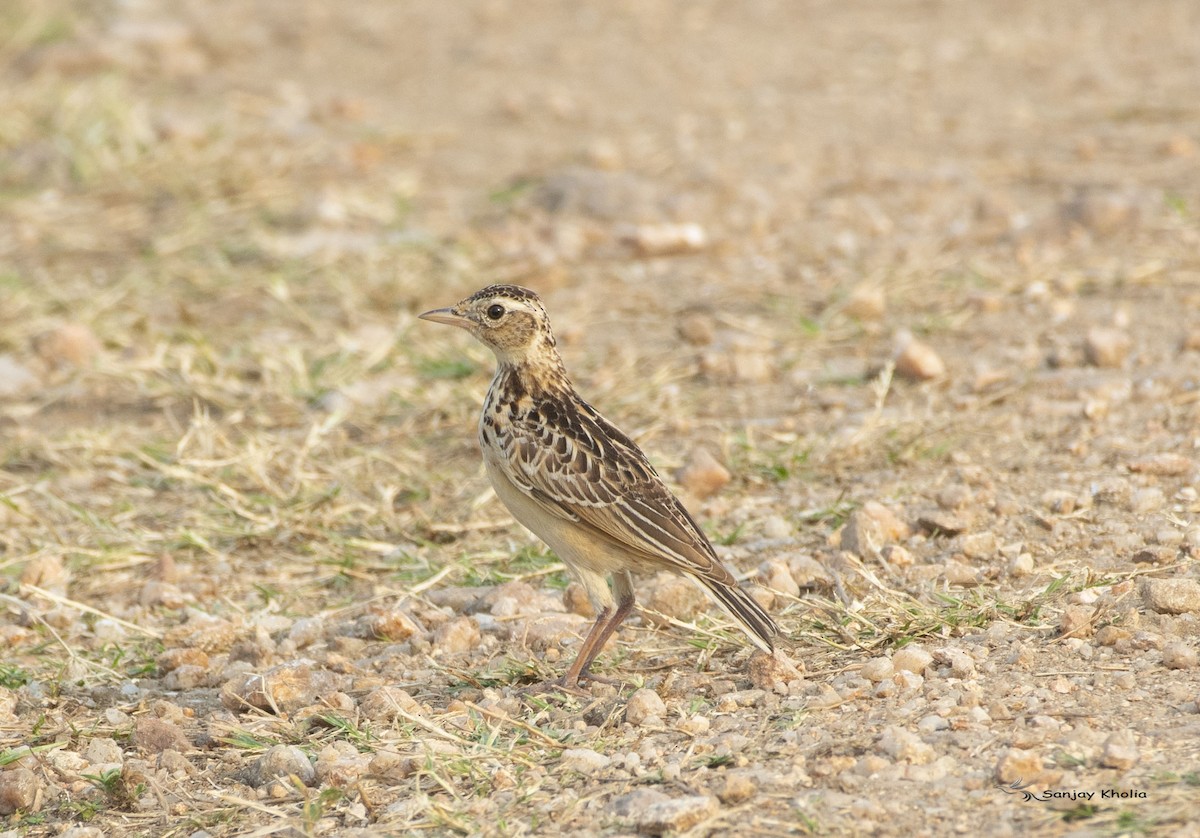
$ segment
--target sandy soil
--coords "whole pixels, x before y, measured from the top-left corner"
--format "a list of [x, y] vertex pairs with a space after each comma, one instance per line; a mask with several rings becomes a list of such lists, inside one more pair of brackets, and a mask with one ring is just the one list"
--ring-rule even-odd
[[[1200, 225], [1200, 6], [1185, 2], [625, 2], [300, 2], [19, 0], [0, 11], [0, 820], [0, 835], [97, 835], [1140, 834], [1191, 835], [1200, 785]], [[641, 580], [642, 609], [601, 656], [600, 671], [624, 685], [531, 696], [523, 688], [565, 669], [589, 620], [560, 563], [508, 516], [486, 486], [474, 441], [474, 417], [491, 375], [491, 356], [466, 338], [414, 318], [496, 281], [523, 283], [543, 294], [580, 391], [638, 440], [786, 629], [785, 664], [754, 656], [732, 626], [675, 579]]]

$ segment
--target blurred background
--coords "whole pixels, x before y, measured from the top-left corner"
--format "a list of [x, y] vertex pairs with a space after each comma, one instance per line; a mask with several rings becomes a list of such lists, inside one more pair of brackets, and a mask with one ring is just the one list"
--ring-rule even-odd
[[0, 93], [0, 394], [8, 400], [5, 437], [102, 427], [144, 428], [169, 449], [197, 410], [250, 417], [268, 410], [271, 427], [305, 435], [316, 411], [432, 430], [430, 410], [454, 413], [440, 445], [469, 458], [473, 442], [460, 426], [491, 362], [482, 348], [412, 321], [412, 312], [451, 303], [490, 281], [522, 282], [546, 295], [571, 366], [608, 410], [659, 422], [684, 381], [691, 414], [800, 422], [793, 430], [823, 432], [803, 416], [815, 402], [838, 417], [875, 407], [868, 381], [892, 359], [909, 378], [961, 385], [964, 398], [1052, 364], [1126, 363], [1132, 326], [1158, 354], [1177, 349], [1197, 300], [1197, 204], [1200, 187], [1200, 9], [1188, 2], [944, 3], [630, 2], [585, 9], [563, 2], [245, 2], [13, 0], [0, 14], [3, 84]]
[[[930, 584], [1017, 585], [1046, 560], [1125, 569], [1136, 550], [1173, 551], [1194, 529], [1195, 490], [1164, 524], [1165, 503], [1195, 475], [1192, 460], [1148, 461], [1179, 486], [1112, 485], [1136, 457], [1193, 453], [1200, 332], [1200, 4], [1183, 0], [988, 1], [646, 0], [584, 4], [553, 0], [5, 0], [0, 22], [0, 572], [143, 626], [171, 626], [195, 609], [243, 624], [253, 614], [349, 608], [418, 584], [489, 584], [516, 578], [566, 585], [553, 560], [491, 498], [479, 469], [473, 422], [493, 369], [489, 353], [464, 336], [413, 319], [492, 282], [519, 282], [543, 294], [580, 391], [640, 441], [743, 571], [762, 560], [745, 539], [792, 539], [810, 558], [781, 572], [806, 589], [849, 512], [872, 500], [893, 503], [909, 521], [932, 509], [931, 533], [989, 531], [1010, 547], [963, 562], [959, 542], [919, 538], [895, 583], [919, 598]], [[1018, 510], [1065, 514], [1095, 497], [1113, 498], [1120, 525], [1032, 525]], [[110, 642], [54, 599], [32, 599], [85, 657]], [[21, 665], [33, 672], [58, 666], [35, 649]]]

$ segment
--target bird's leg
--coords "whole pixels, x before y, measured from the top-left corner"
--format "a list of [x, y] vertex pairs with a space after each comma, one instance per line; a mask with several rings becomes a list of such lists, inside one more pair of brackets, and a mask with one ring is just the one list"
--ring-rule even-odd
[[579, 652], [567, 671], [559, 680], [560, 684], [567, 687], [576, 686], [584, 671], [598, 653], [592, 649], [597, 645], [597, 639], [603, 634], [612, 617], [616, 613], [615, 609], [606, 609], [599, 613], [580, 648]]
[[589, 694], [578, 685], [581, 678], [612, 684], [611, 680], [584, 673], [587, 667], [597, 655], [604, 642], [615, 627], [614, 618], [616, 622], [623, 618], [618, 607], [610, 606], [601, 608], [581, 647], [579, 652], [566, 673], [558, 678], [520, 688], [519, 693], [526, 695], [534, 695], [558, 689], [575, 695], [584, 696]]
[[614, 574], [613, 587], [616, 598], [615, 608], [604, 608], [598, 615], [595, 623], [585, 639], [575, 660], [562, 679], [563, 685], [569, 687], [576, 686], [580, 678], [583, 677], [603, 683], [613, 683], [608, 680], [588, 673], [589, 668], [611, 636], [632, 610], [635, 602], [631, 575], [627, 571]]

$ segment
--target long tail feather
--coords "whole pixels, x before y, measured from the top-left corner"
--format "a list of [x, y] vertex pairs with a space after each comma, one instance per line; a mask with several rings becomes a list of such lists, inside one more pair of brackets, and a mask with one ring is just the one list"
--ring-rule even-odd
[[780, 633], [779, 627], [768, 613], [741, 587], [688, 574], [690, 578], [733, 618], [751, 641], [759, 648], [769, 653], [774, 651], [774, 637]]

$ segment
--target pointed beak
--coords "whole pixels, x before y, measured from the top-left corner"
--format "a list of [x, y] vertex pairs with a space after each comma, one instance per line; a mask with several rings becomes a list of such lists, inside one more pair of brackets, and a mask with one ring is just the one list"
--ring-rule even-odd
[[419, 315], [419, 318], [433, 322], [464, 328], [468, 328], [471, 322], [469, 319], [458, 314], [451, 308], [443, 308], [425, 312]]

